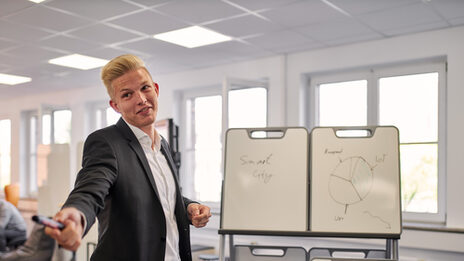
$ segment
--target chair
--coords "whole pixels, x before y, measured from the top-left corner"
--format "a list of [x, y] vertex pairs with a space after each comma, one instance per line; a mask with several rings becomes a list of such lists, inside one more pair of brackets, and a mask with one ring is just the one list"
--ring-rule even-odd
[[19, 195], [19, 188], [20, 190], [19, 184], [9, 184], [4, 187], [5, 197], [5, 199], [16, 207], [18, 207]]

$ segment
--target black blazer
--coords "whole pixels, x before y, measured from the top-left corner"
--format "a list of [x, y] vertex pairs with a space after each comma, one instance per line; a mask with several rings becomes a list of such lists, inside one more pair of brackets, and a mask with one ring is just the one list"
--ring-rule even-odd
[[[84, 146], [82, 169], [78, 173], [75, 186], [63, 207], [75, 207], [84, 213], [87, 223], [85, 234], [89, 230], [97, 216], [99, 221], [99, 240], [91, 260], [151, 260], [160, 261], [164, 260], [166, 243], [166, 221], [153, 176], [141, 145], [127, 124], [121, 118], [116, 124], [97, 131], [89, 135]], [[175, 179], [177, 193], [175, 211], [179, 234], [179, 246], [181, 261], [192, 261], [189, 234], [189, 221], [186, 209], [187, 205], [193, 202], [181, 196], [177, 178], [177, 170], [172, 159], [167, 142], [162, 138], [161, 150], [168, 162]]]

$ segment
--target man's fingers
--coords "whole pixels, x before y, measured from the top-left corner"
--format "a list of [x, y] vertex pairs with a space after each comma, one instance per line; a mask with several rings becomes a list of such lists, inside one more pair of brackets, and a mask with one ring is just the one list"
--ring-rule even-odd
[[60, 238], [57, 240], [59, 244], [63, 246], [65, 248], [74, 251], [80, 246], [81, 240], [80, 233], [76, 229], [76, 224], [73, 222], [75, 221], [67, 220], [65, 222], [65, 229], [62, 230]]
[[60, 237], [61, 233], [62, 232], [58, 229], [54, 229], [49, 227], [45, 227], [45, 233], [51, 237], [56, 240]]

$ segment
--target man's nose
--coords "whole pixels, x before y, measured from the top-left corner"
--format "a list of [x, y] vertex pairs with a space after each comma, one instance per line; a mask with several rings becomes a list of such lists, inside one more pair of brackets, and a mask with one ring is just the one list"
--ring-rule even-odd
[[139, 92], [137, 92], [138, 105], [139, 103], [140, 105], [146, 103], [147, 101], [146, 97], [143, 93]]

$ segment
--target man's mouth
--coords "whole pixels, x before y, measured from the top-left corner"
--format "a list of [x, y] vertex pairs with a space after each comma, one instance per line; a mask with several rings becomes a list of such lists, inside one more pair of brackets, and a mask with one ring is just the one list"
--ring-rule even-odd
[[150, 109], [152, 108], [150, 107], [145, 107], [143, 108], [137, 112], [137, 114], [141, 113], [145, 113], [146, 112]]

